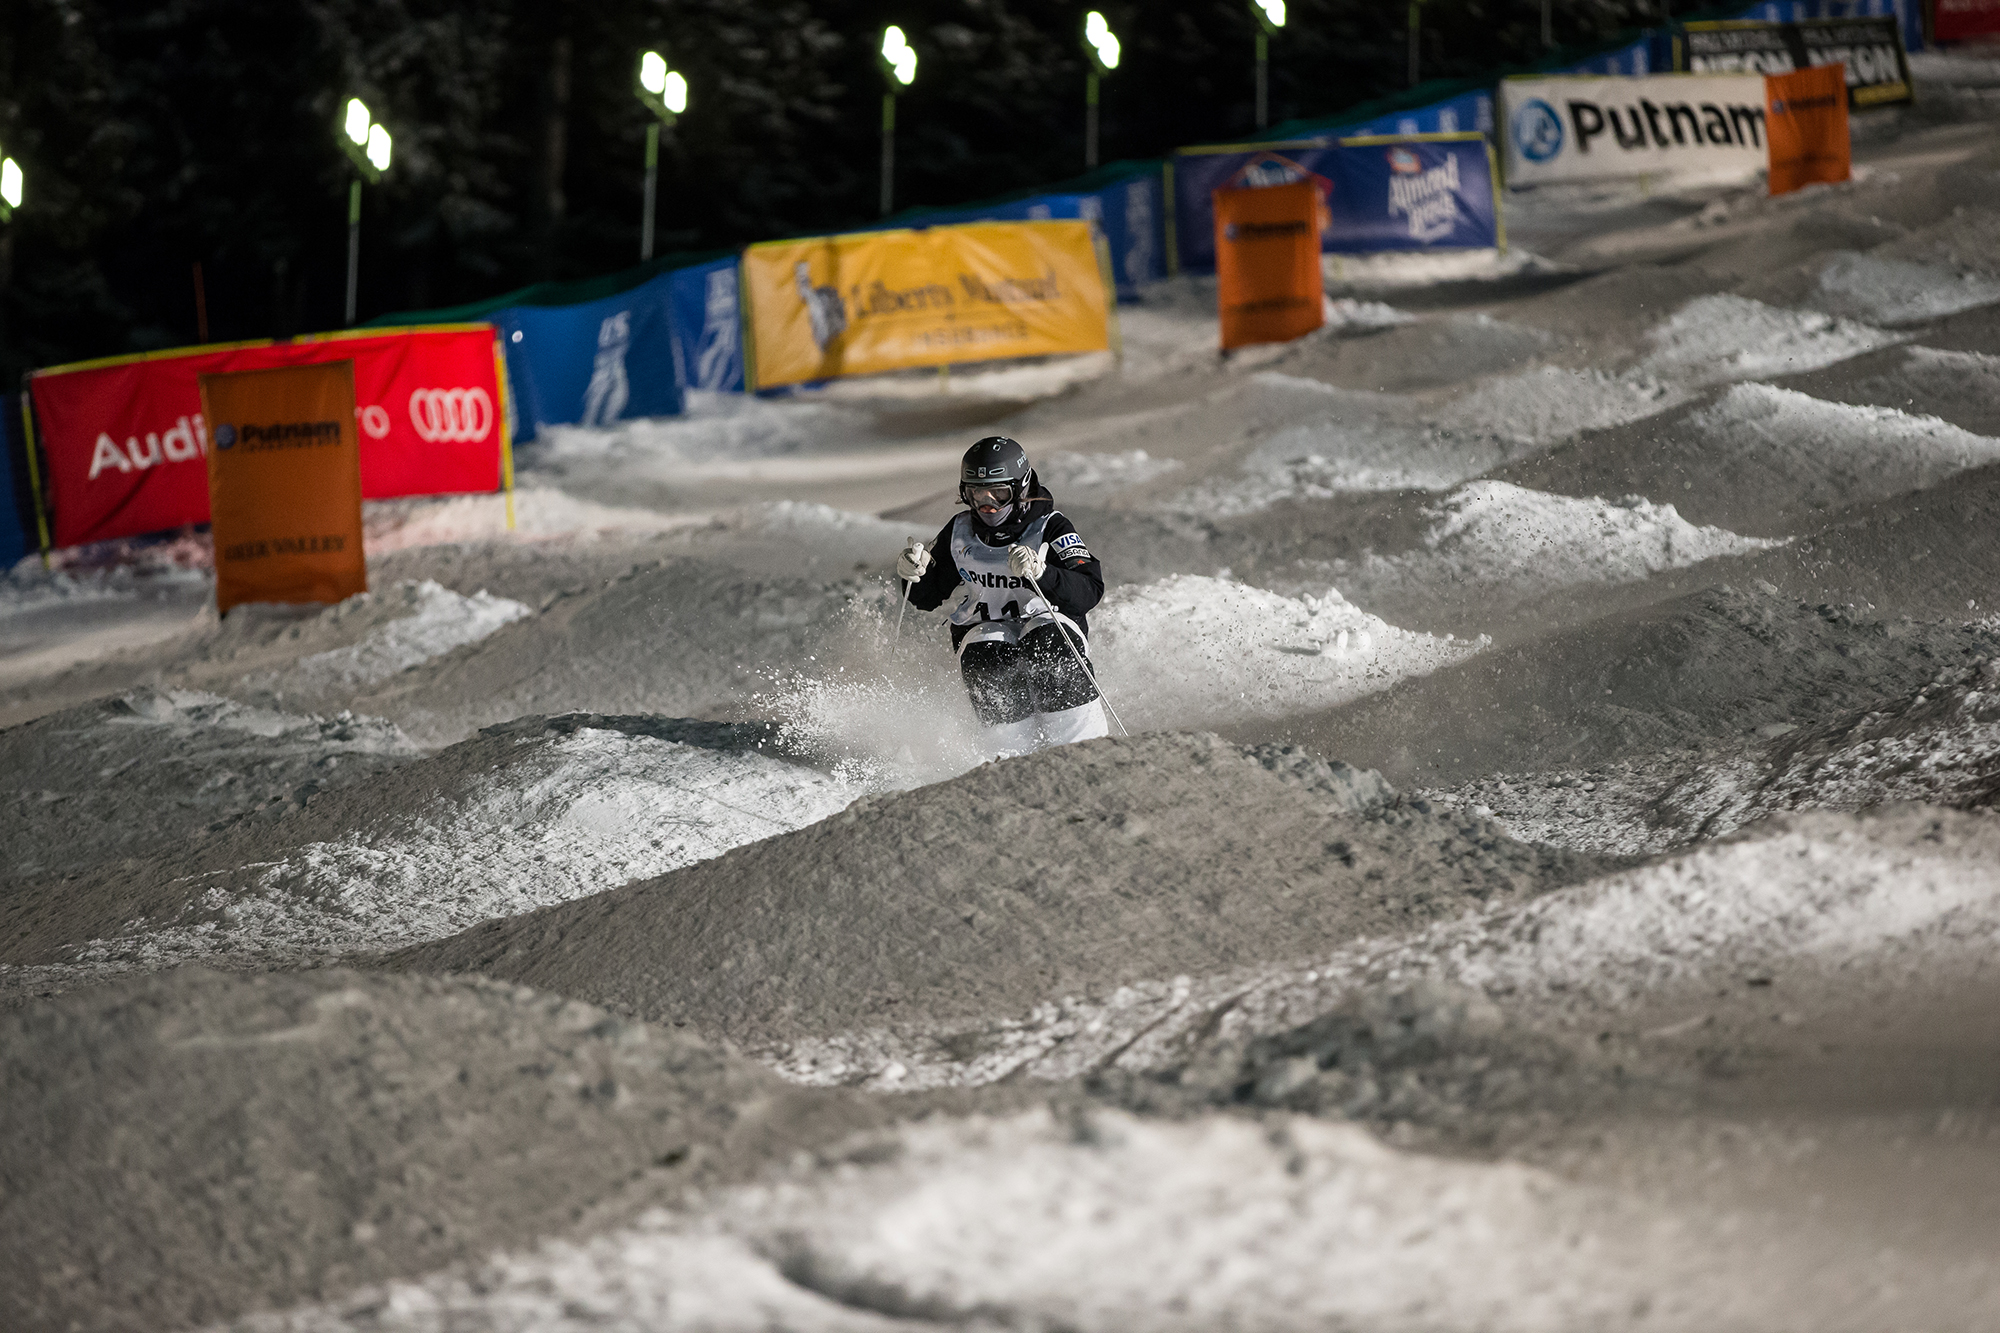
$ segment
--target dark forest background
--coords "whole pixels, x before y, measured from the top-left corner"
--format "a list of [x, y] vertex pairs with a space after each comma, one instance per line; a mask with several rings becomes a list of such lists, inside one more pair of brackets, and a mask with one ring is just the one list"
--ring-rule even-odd
[[[287, 335], [339, 326], [344, 286], [347, 164], [333, 136], [346, 97], [361, 96], [395, 137], [393, 170], [365, 196], [359, 316], [481, 299], [533, 281], [603, 274], [637, 263], [646, 112], [631, 92], [639, 52], [657, 46], [691, 82], [690, 108], [662, 148], [658, 249], [694, 251], [850, 226], [875, 216], [881, 83], [874, 52], [884, 23], [901, 23], [921, 57], [917, 82], [899, 103], [897, 206], [959, 203], [1080, 174], [1083, 163], [1083, 12], [1101, 7], [1124, 43], [1123, 65], [1103, 86], [1102, 159], [1154, 157], [1183, 144], [1242, 136], [1253, 128], [1253, 23], [1246, 0], [595, 0], [581, 5], [515, 0], [0, 0], [0, 145], [25, 168], [28, 199], [0, 234], [0, 383], [34, 366], [197, 341], [192, 265], [203, 265], [211, 341]], [[1291, 0], [1288, 28], [1272, 42], [1272, 119], [1329, 115], [1407, 84], [1404, 0]], [[1538, 0], [1428, 0], [1422, 24], [1424, 78], [1464, 76], [1540, 56]], [[1587, 43], [1654, 16], [1646, 0], [1557, 0], [1556, 40]]]

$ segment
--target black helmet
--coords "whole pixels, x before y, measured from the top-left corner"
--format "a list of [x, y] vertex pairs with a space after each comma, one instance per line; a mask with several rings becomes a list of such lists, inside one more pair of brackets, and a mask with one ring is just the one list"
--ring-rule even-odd
[[982, 439], [970, 447], [963, 457], [961, 469], [960, 499], [970, 504], [966, 489], [973, 485], [1012, 485], [1016, 500], [1025, 499], [1031, 472], [1030, 464], [1025, 450], [1017, 441], [1001, 436], [993, 436]]

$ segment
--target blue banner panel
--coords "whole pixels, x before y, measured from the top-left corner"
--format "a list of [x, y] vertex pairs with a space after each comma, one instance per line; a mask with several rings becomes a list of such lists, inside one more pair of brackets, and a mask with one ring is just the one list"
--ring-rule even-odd
[[1913, 52], [1923, 49], [1922, 5], [1915, 0], [1763, 0], [1728, 17], [1769, 22], [1796, 22], [1806, 20], [1889, 16], [1897, 19], [1905, 50]]
[[1659, 60], [1651, 36], [1646, 36], [1623, 47], [1600, 53], [1551, 73], [1617, 76], [1638, 76], [1671, 70], [1671, 55], [1666, 61]]
[[533, 439], [543, 425], [608, 426], [620, 420], [678, 414], [682, 409], [682, 394], [675, 364], [670, 273], [612, 297], [579, 305], [551, 307], [520, 306], [496, 311], [490, 317], [501, 331], [506, 352], [517, 440]]
[[1210, 150], [1181, 150], [1173, 159], [1178, 261], [1181, 271], [1210, 272], [1215, 268], [1213, 191], [1233, 185], [1282, 185], [1309, 173], [1331, 178], [1331, 166], [1336, 150], [1326, 141], [1316, 139]]
[[1444, 134], [1466, 132], [1491, 133], [1494, 126], [1494, 100], [1490, 91], [1475, 91], [1421, 107], [1398, 112], [1372, 120], [1339, 126], [1336, 132], [1340, 138], [1352, 138], [1391, 135]]
[[682, 388], [722, 392], [742, 392], [745, 384], [739, 296], [738, 259], [733, 257], [674, 271], [668, 275], [676, 375]]
[[17, 395], [0, 395], [0, 571], [9, 567], [37, 545], [30, 535], [33, 523], [21, 412], [21, 398]]
[[1211, 271], [1214, 266], [1214, 230], [1211, 191], [1233, 184], [1281, 184], [1310, 173], [1331, 181], [1332, 224], [1322, 241], [1322, 251], [1344, 253], [1493, 247], [1499, 240], [1490, 164], [1483, 137], [1471, 136], [1462, 139], [1283, 143], [1221, 151], [1184, 151], [1174, 158], [1179, 264], [1187, 271]]
[[927, 210], [917, 216], [902, 215], [880, 225], [890, 227], [934, 226], [986, 221], [1085, 220], [1094, 222], [1105, 238], [1110, 253], [1118, 297], [1123, 300], [1137, 300], [1139, 287], [1167, 276], [1164, 201], [1161, 173], [1152, 169], [1086, 192], [1053, 192], [1005, 202], [950, 209]]
[[1329, 201], [1332, 219], [1321, 248], [1327, 251], [1350, 253], [1496, 247], [1499, 231], [1490, 156], [1483, 138], [1448, 141], [1399, 141], [1371, 144], [1343, 143], [1321, 169], [1333, 183]]

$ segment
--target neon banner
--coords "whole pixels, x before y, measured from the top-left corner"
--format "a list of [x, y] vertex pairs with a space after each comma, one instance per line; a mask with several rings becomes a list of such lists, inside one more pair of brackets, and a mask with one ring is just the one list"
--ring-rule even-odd
[[368, 498], [497, 490], [510, 444], [497, 346], [490, 324], [318, 335], [283, 343], [257, 342], [123, 357], [37, 371], [29, 383], [48, 465], [56, 545], [64, 546], [150, 532], [208, 520], [207, 429], [198, 387], [199, 375], [353, 360], [362, 494]]
[[1777, 75], [1810, 68], [1844, 65], [1849, 103], [1856, 109], [1913, 101], [1915, 97], [1895, 17], [1876, 17], [1773, 23], [1739, 20], [1688, 23], [1680, 40], [1681, 62], [1688, 71], [1699, 73], [1754, 73]]
[[742, 263], [753, 389], [847, 376], [968, 362], [1106, 350], [1111, 345], [1113, 306], [1091, 225], [1083, 220], [972, 224], [765, 243], [746, 250]]

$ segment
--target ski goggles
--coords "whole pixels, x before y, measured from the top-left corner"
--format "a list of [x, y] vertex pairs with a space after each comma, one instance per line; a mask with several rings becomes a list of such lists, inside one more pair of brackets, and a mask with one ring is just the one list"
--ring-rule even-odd
[[1016, 487], [1011, 483], [969, 485], [962, 486], [961, 493], [966, 502], [975, 507], [1002, 508], [1014, 502]]

